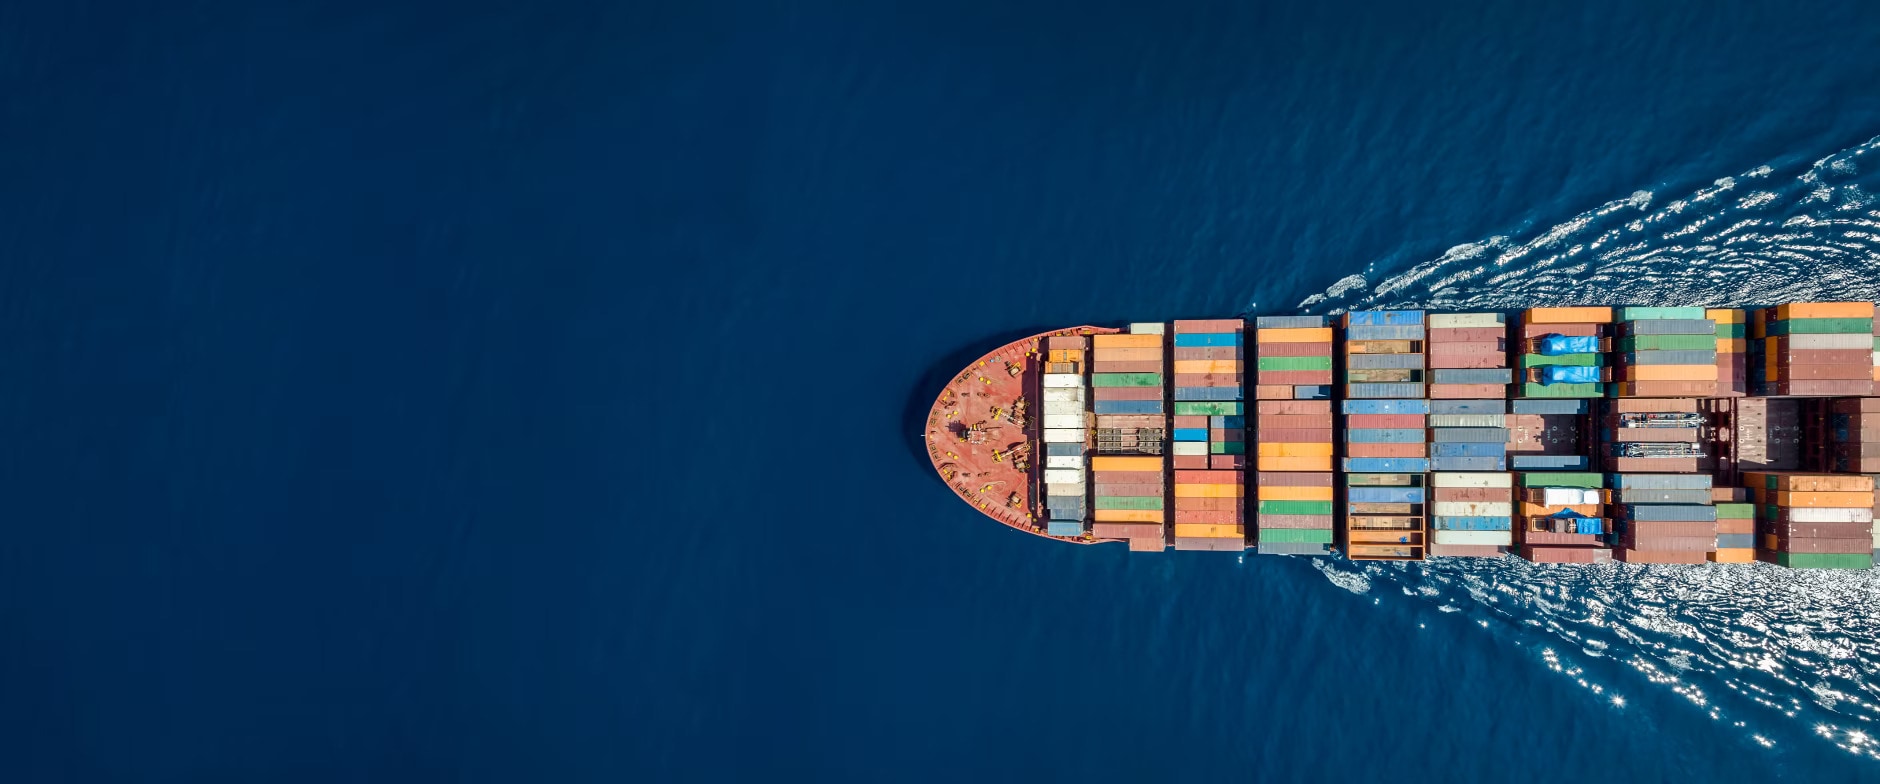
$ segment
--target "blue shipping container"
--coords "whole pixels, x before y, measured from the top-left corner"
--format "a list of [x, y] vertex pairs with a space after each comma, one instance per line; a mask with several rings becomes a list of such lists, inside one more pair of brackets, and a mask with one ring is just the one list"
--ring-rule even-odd
[[1271, 316], [1255, 317], [1255, 328], [1282, 329], [1307, 328], [1322, 328], [1329, 325], [1328, 317], [1324, 316]]
[[1429, 414], [1431, 401], [1419, 399], [1372, 399], [1368, 400], [1342, 400], [1342, 413], [1349, 414]]
[[1506, 443], [1509, 437], [1509, 430], [1505, 428], [1443, 427], [1430, 429], [1432, 443]]
[[1533, 399], [1519, 399], [1511, 401], [1512, 412], [1518, 414], [1554, 415], [1559, 414], [1581, 414], [1587, 411], [1587, 401], [1583, 399], [1556, 399], [1537, 398]]
[[1643, 521], [1689, 521], [1712, 522], [1716, 520], [1716, 509], [1712, 506], [1677, 504], [1625, 504], [1623, 508], [1627, 517], [1632, 520]]
[[1437, 516], [1433, 518], [1433, 527], [1438, 530], [1481, 531], [1512, 531], [1512, 517], [1502, 516]]
[[1503, 471], [1507, 470], [1505, 458], [1499, 456], [1491, 457], [1471, 456], [1473, 457], [1431, 457], [1431, 468], [1435, 471]]
[[1431, 382], [1438, 384], [1507, 384], [1512, 382], [1514, 372], [1508, 368], [1488, 368], [1486, 369], [1436, 369], [1431, 371]]
[[1351, 398], [1376, 399], [1381, 398], [1415, 398], [1424, 395], [1423, 383], [1415, 382], [1360, 382], [1346, 384], [1346, 397]]
[[1401, 324], [1384, 326], [1352, 326], [1347, 328], [1347, 340], [1357, 341], [1380, 340], [1410, 340], [1419, 341], [1425, 339], [1424, 327], [1419, 324]]
[[1225, 416], [1217, 415], [1210, 417], [1210, 427], [1220, 429], [1239, 429], [1245, 427], [1245, 417], [1240, 415], [1231, 415]]
[[1048, 523], [1047, 529], [1048, 535], [1074, 537], [1083, 535], [1083, 524], [1078, 521], [1063, 521], [1053, 520]]
[[1320, 400], [1331, 399], [1331, 386], [1315, 385], [1313, 386], [1293, 386], [1294, 399], [1303, 400]]
[[1507, 444], [1500, 442], [1448, 442], [1431, 444], [1430, 453], [1432, 457], [1497, 457], [1506, 455]]
[[1507, 401], [1496, 399], [1492, 400], [1430, 400], [1431, 414], [1453, 414], [1457, 415], [1468, 414], [1507, 414]]
[[1609, 487], [1624, 489], [1685, 490], [1710, 490], [1713, 486], [1713, 478], [1706, 474], [1607, 473], [1606, 478]]
[[1399, 487], [1383, 486], [1363, 487], [1348, 487], [1348, 501], [1355, 503], [1395, 503], [1420, 504], [1425, 502], [1424, 487]]
[[1429, 460], [1425, 458], [1345, 458], [1343, 462], [1345, 471], [1363, 473], [1427, 473], [1429, 469]]
[[1421, 428], [1402, 428], [1384, 429], [1357, 428], [1346, 430], [1346, 442], [1351, 443], [1385, 443], [1394, 444], [1423, 443], [1425, 431]]
[[1178, 441], [1191, 441], [1204, 442], [1208, 440], [1208, 429], [1204, 428], [1177, 428], [1173, 430], [1173, 440]]
[[1755, 534], [1718, 534], [1717, 539], [1717, 549], [1754, 549]]
[[1098, 400], [1092, 402], [1093, 413], [1100, 415], [1159, 414], [1164, 412], [1162, 401]]
[[1590, 465], [1587, 457], [1574, 455], [1570, 456], [1560, 455], [1524, 455], [1519, 454], [1511, 456], [1511, 466], [1515, 470], [1568, 469], [1585, 469]]
[[1181, 333], [1174, 336], [1174, 347], [1183, 348], [1214, 347], [1232, 347], [1241, 345], [1241, 333]]
[[1174, 399], [1180, 401], [1234, 401], [1243, 399], [1242, 387], [1237, 386], [1231, 387], [1175, 387], [1174, 392]]
[[1424, 312], [1419, 310], [1392, 311], [1388, 310], [1379, 310], [1375, 311], [1355, 311], [1348, 313], [1348, 326], [1375, 326], [1415, 324], [1420, 325], [1424, 323]]

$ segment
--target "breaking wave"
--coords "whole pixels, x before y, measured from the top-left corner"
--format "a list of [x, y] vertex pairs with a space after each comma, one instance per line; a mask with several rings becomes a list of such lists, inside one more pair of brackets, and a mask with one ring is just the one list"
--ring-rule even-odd
[[[1531, 650], [1537, 665], [1625, 711], [1628, 693], [1664, 689], [1757, 747], [1811, 753], [1829, 745], [1851, 754], [1880, 761], [1880, 619], [1880, 572], [1787, 570], [1765, 565], [1545, 567], [1510, 558], [1500, 560], [1442, 559], [1415, 565], [1327, 560], [1317, 566], [1334, 585], [1375, 597], [1396, 595], [1467, 618], [1486, 633]], [[1643, 189], [1546, 228], [1531, 228], [1466, 244], [1372, 284], [1354, 275], [1299, 303], [1303, 310], [1327, 313], [1366, 308], [1512, 309], [1542, 304], [1618, 303], [1727, 306], [1810, 299], [1880, 299], [1880, 213], [1871, 194], [1880, 193], [1880, 137], [1809, 163], [1767, 164], [1673, 198]]]

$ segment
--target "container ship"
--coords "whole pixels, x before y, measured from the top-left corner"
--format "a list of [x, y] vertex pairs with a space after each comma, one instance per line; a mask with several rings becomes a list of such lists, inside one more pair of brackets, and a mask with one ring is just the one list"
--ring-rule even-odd
[[1025, 533], [1073, 544], [1122, 544], [1132, 551], [1196, 550], [1372, 560], [1517, 557], [1539, 563], [1770, 563], [1793, 568], [1872, 568], [1880, 545], [1874, 529], [1880, 471], [1880, 336], [1871, 302], [1810, 302], [1758, 308], [1638, 307], [1540, 307], [1510, 312], [1354, 311], [1334, 317], [1302, 315], [1081, 326], [1032, 335], [989, 351], [950, 379], [929, 410], [924, 437], [933, 466], [951, 491], [985, 515]]

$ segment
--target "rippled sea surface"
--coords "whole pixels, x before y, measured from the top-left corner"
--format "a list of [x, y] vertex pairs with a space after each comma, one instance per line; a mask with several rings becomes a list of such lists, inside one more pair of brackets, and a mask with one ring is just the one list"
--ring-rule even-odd
[[0, 5], [0, 648], [0, 782], [37, 782], [1806, 781], [1875, 780], [1877, 587], [1871, 573], [1789, 573], [1764, 566], [1544, 568], [1514, 562], [1390, 565], [1064, 545], [1002, 529], [958, 502], [933, 474], [917, 435], [939, 383], [990, 346], [1058, 325], [1399, 305], [1453, 308], [1601, 301], [1671, 304], [1878, 296], [1880, 7], [1872, 3], [1179, 2], [405, 2], [178, 3], [23, 2]]

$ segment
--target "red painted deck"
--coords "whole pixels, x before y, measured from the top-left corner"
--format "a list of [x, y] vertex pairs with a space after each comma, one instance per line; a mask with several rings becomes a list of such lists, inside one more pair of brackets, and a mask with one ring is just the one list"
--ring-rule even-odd
[[[1039, 483], [1045, 458], [1041, 435], [1044, 338], [1057, 335], [1113, 334], [1119, 329], [1084, 326], [1042, 333], [1006, 344], [978, 358], [952, 378], [938, 396], [929, 413], [924, 434], [931, 461], [947, 485], [966, 502], [993, 519], [1019, 530], [1045, 537]], [[1089, 538], [1048, 537], [1058, 541], [1092, 543], [1105, 540]]]

